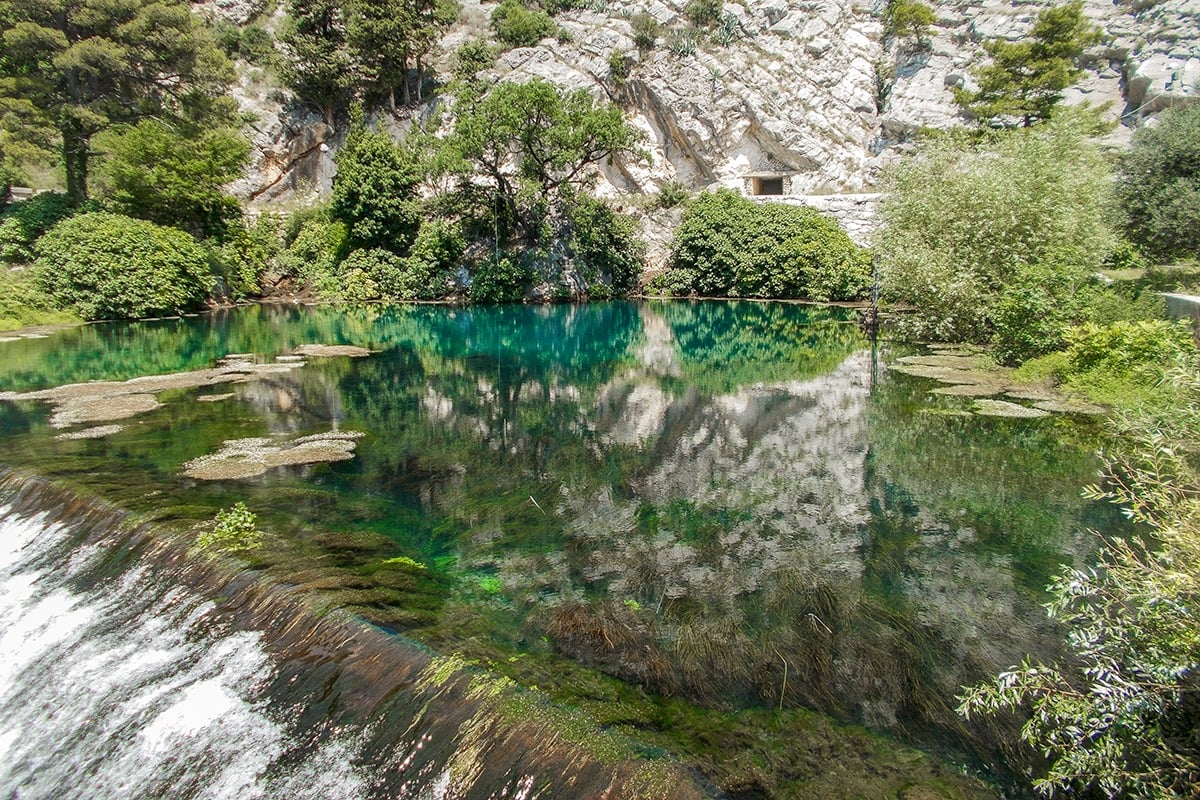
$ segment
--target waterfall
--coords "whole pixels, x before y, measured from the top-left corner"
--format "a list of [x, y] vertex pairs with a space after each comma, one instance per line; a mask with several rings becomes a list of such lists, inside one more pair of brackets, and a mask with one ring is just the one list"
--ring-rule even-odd
[[168, 534], [131, 523], [121, 512], [79, 498], [38, 479], [20, 477], [0, 470], [0, 798], [15, 800], [62, 798], [209, 798], [213, 800], [382, 798], [701, 797], [712, 793], [703, 782], [673, 761], [602, 757], [589, 748], [589, 734], [567, 733], [548, 703], [345, 615], [318, 615], [286, 587], [192, 554]]

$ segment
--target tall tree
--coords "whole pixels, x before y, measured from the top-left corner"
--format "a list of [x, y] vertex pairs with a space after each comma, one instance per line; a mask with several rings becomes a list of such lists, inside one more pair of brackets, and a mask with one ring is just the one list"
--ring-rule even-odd
[[282, 39], [288, 54], [282, 65], [282, 76], [285, 83], [304, 101], [312, 104], [320, 110], [327, 124], [334, 126], [336, 112], [349, 100], [355, 77], [349, 48], [347, 42], [344, 12], [338, 0], [290, 0], [288, 7], [289, 22]]
[[1157, 125], [1144, 127], [1135, 132], [1130, 150], [1121, 157], [1117, 192], [1125, 217], [1124, 224], [1126, 235], [1155, 259], [1200, 258], [1200, 104], [1166, 110], [1159, 116]]
[[223, 237], [230, 222], [241, 215], [238, 200], [223, 191], [223, 185], [241, 175], [250, 151], [249, 142], [236, 128], [215, 126], [169, 126], [158, 120], [146, 119], [133, 126], [117, 126], [96, 136], [96, 149], [106, 154], [97, 171], [99, 188], [108, 204], [130, 216], [181, 228], [201, 238]]
[[562, 190], [582, 184], [588, 167], [615, 154], [633, 153], [639, 140], [638, 133], [624, 121], [620, 109], [610, 104], [598, 105], [585, 90], [564, 94], [552, 85], [539, 79], [523, 84], [503, 83], [479, 100], [468, 92], [459, 100], [458, 119], [448, 146], [468, 172], [479, 171], [493, 182], [497, 198], [519, 230], [527, 236], [534, 237], [548, 205]]
[[402, 105], [410, 102], [409, 71], [415, 67], [419, 94], [423, 60], [432, 50], [444, 30], [457, 15], [459, 5], [453, 0], [356, 0], [348, 7], [347, 40], [356, 65], [367, 85], [385, 95], [391, 112], [397, 109], [396, 90], [400, 88]]
[[198, 117], [229, 109], [218, 102], [233, 75], [229, 63], [186, 4], [177, 0], [0, 0], [0, 37], [3, 43], [3, 57], [0, 61], [0, 110], [14, 120], [24, 116], [31, 127], [52, 125], [60, 137], [68, 194], [75, 203], [87, 199], [91, 137], [113, 124], [149, 117]]
[[1021, 41], [1011, 42], [1001, 38], [989, 40], [982, 46], [992, 62], [975, 70], [979, 90], [956, 89], [956, 102], [983, 123], [1010, 118], [1018, 118], [1025, 127], [1049, 118], [1055, 105], [1061, 101], [1063, 90], [1076, 81], [1082, 72], [1077, 63], [1084, 50], [1102, 39], [1102, 32], [1088, 22], [1082, 13], [1082, 0], [1075, 0], [1064, 5], [1047, 8], [1040, 12], [1029, 36]]
[[351, 127], [345, 145], [336, 157], [338, 170], [334, 179], [330, 209], [333, 218], [347, 226], [347, 245], [351, 248], [380, 248], [406, 256], [421, 224], [420, 203], [415, 194], [420, 177], [414, 153], [397, 144], [385, 133], [369, 129], [360, 108], [355, 108], [351, 115]]

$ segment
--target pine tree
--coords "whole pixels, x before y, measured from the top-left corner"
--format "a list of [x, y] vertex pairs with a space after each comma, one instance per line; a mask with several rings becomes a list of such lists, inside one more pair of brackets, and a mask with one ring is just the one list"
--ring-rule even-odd
[[1081, 0], [1075, 0], [1064, 5], [1045, 9], [1040, 13], [1028, 38], [1015, 43], [995, 38], [983, 44], [992, 63], [975, 70], [979, 91], [955, 90], [956, 102], [982, 123], [1015, 118], [1025, 127], [1050, 117], [1054, 107], [1062, 100], [1062, 91], [1076, 81], [1082, 72], [1077, 63], [1085, 48], [1102, 40], [1102, 32], [1090, 24], [1083, 15]]
[[336, 112], [346, 104], [350, 97], [355, 78], [348, 46], [343, 10], [337, 0], [290, 0], [288, 9], [289, 25], [282, 39], [288, 54], [282, 66], [282, 80], [304, 101], [319, 108], [327, 125], [334, 126]]
[[233, 110], [222, 98], [233, 73], [230, 64], [186, 4], [177, 0], [128, 0], [118, 3], [102, 0], [23, 0], [0, 3], [0, 111], [6, 122], [27, 130], [34, 139], [49, 126], [56, 130], [66, 173], [67, 193], [76, 204], [87, 199], [92, 136], [114, 124], [150, 117], [200, 119], [212, 116], [228, 119]]

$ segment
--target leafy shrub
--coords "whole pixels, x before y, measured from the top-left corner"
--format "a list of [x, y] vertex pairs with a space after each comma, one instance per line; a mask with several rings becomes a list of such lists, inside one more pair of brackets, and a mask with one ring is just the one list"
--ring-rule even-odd
[[310, 222], [329, 223], [333, 221], [328, 204], [317, 204], [293, 210], [287, 217], [283, 230], [283, 247], [290, 247], [295, 241], [304, 227]]
[[1128, 374], [1152, 369], [1157, 380], [1158, 371], [1194, 350], [1190, 324], [1186, 321], [1171, 322], [1159, 321], [1118, 322], [1108, 326], [1086, 324], [1070, 333], [1067, 351], [1072, 374], [1103, 370], [1111, 374]]
[[336, 158], [338, 170], [334, 179], [330, 207], [331, 217], [346, 224], [348, 248], [384, 248], [400, 254], [406, 253], [420, 227], [420, 206], [415, 194], [419, 177], [416, 166], [405, 150], [399, 146], [385, 133], [367, 129], [360, 111], [355, 116], [345, 145]]
[[34, 196], [27, 200], [5, 206], [0, 214], [0, 264], [17, 264], [31, 261], [34, 256], [34, 245], [37, 239], [59, 222], [77, 212], [65, 194], [53, 192], [45, 192]]
[[242, 214], [237, 199], [225, 193], [223, 186], [241, 174], [250, 150], [250, 144], [240, 131], [232, 128], [188, 126], [179, 129], [154, 119], [145, 119], [132, 126], [124, 126], [104, 131], [96, 140], [97, 147], [106, 152], [99, 174], [105, 206], [114, 211], [164, 225], [179, 227], [199, 237], [223, 237], [226, 228]]
[[1165, 111], [1158, 117], [1157, 126], [1140, 128], [1134, 135], [1132, 145], [1120, 162], [1117, 192], [1125, 217], [1124, 226], [1127, 236], [1157, 259], [1200, 258], [1200, 106], [1194, 104]]
[[470, 299], [476, 303], [497, 303], [518, 302], [524, 299], [525, 292], [533, 278], [533, 271], [529, 262], [529, 257], [524, 254], [502, 253], [497, 258], [485, 260], [476, 264], [469, 291]]
[[660, 185], [655, 204], [662, 209], [668, 209], [676, 207], [682, 204], [690, 198], [692, 193], [683, 183], [673, 180], [669, 180]]
[[491, 24], [497, 38], [502, 42], [512, 47], [527, 47], [534, 46], [543, 39], [553, 35], [557, 32], [557, 26], [546, 12], [527, 9], [519, 0], [504, 0], [491, 14]]
[[1076, 287], [1071, 272], [1036, 264], [1021, 270], [1010, 284], [1002, 289], [994, 311], [994, 337], [995, 355], [1001, 363], [1016, 364], [1061, 348], [1073, 321], [1081, 317], [1081, 310], [1076, 307]]
[[219, 510], [210, 525], [199, 534], [196, 543], [198, 548], [205, 551], [227, 553], [242, 553], [256, 549], [262, 545], [262, 534], [257, 529], [257, 519], [255, 514], [248, 509], [244, 502], [238, 502], [232, 508]]
[[189, 235], [177, 229], [162, 227], [146, 221], [103, 212], [94, 212], [71, 218], [60, 223], [38, 241], [36, 266], [38, 285], [54, 298], [59, 307], [69, 308], [84, 319], [132, 318], [177, 313], [196, 307], [204, 300], [213, 283], [204, 249]]
[[582, 262], [583, 272], [588, 281], [590, 295], [598, 299], [626, 293], [635, 287], [644, 265], [645, 246], [638, 235], [638, 224], [633, 218], [618, 213], [603, 201], [583, 196], [571, 208], [571, 248]]
[[423, 225], [404, 263], [403, 271], [393, 293], [398, 298], [430, 300], [444, 298], [449, 292], [452, 278], [461, 261], [465, 248], [465, 242], [458, 227], [446, 221], [432, 221]]
[[455, 50], [452, 61], [452, 75], [457, 80], [469, 83], [474, 80], [479, 73], [493, 67], [496, 60], [496, 50], [484, 40], [478, 39], [472, 39], [464, 42]]
[[268, 216], [262, 215], [252, 227], [241, 220], [229, 227], [222, 243], [212, 245], [213, 271], [224, 281], [226, 289], [233, 298], [238, 300], [258, 295], [261, 291], [262, 278], [280, 250], [279, 232]]
[[624, 85], [631, 73], [633, 64], [632, 58], [623, 53], [615, 51], [610, 54], [608, 61], [609, 71], [609, 77], [612, 82], [618, 86]]
[[55, 300], [38, 285], [32, 270], [27, 269], [11, 270], [0, 267], [0, 331], [9, 331], [35, 325], [79, 322], [79, 318], [72, 314], [58, 309]]
[[1035, 128], [1004, 132], [978, 140], [961, 136], [943, 136], [923, 142], [917, 154], [886, 173], [885, 196], [880, 211], [884, 224], [877, 234], [875, 252], [880, 268], [882, 293], [888, 301], [914, 306], [916, 313], [907, 317], [907, 334], [928, 339], [988, 342], [995, 333], [997, 303], [1005, 290], [1024, 270], [1039, 266], [1069, 274], [1069, 285], [1082, 286], [1112, 248], [1113, 237], [1105, 222], [1109, 185], [1106, 161], [1086, 137], [1083, 124], [1064, 113]]
[[323, 296], [336, 296], [340, 293], [337, 277], [338, 264], [342, 257], [346, 238], [346, 226], [339, 222], [329, 222], [313, 219], [304, 225], [292, 243], [277, 259], [277, 266], [282, 275], [297, 277], [309, 283], [317, 293]]
[[[853, 244], [839, 226], [811, 208], [772, 203], [757, 204], [728, 189], [701, 195], [689, 206], [673, 239], [670, 261], [673, 270], [686, 269], [695, 272], [691, 293], [710, 296], [806, 298], [822, 301], [851, 299], [863, 295], [871, 283], [870, 263], [864, 251]], [[679, 275], [664, 279], [678, 286]]]
[[720, 0], [688, 0], [683, 10], [684, 17], [696, 27], [707, 27], [715, 24], [719, 21], [724, 3]]
[[660, 24], [656, 18], [646, 12], [640, 12], [633, 15], [630, 19], [634, 43], [640, 52], [645, 53], [654, 49], [657, 41], [660, 29]]

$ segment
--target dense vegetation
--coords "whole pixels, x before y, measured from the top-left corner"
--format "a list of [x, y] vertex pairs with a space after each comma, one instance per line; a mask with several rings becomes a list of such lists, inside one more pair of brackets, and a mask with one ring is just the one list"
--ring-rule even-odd
[[1195, 708], [1200, 608], [1198, 473], [1197, 406], [1200, 369], [1191, 324], [1164, 321], [1161, 302], [1143, 291], [1146, 287], [1173, 288], [1169, 270], [1108, 285], [1095, 276], [1106, 268], [1122, 278], [1142, 273], [1149, 259], [1195, 259], [1200, 225], [1200, 138], [1195, 109], [1176, 109], [1135, 134], [1133, 148], [1120, 158], [1114, 192], [1110, 161], [1091, 142], [1100, 131], [1090, 113], [1056, 108], [1081, 50], [1095, 38], [1076, 3], [1043, 11], [1029, 40], [986, 44], [992, 63], [977, 73], [980, 89], [958, 97], [984, 126], [977, 132], [924, 138], [912, 157], [889, 172], [876, 253], [885, 299], [912, 307], [898, 325], [914, 337], [991, 344], [997, 360], [1020, 365], [1018, 376], [1048, 382], [1116, 409], [1106, 482], [1086, 494], [1114, 501], [1151, 533], [1151, 541], [1105, 542], [1096, 568], [1066, 571], [1053, 582], [1050, 611], [1067, 625], [1069, 658], [1056, 665], [1026, 661], [966, 693], [961, 711], [969, 715], [1018, 715], [1026, 721], [1020, 736], [1048, 760], [1034, 783], [1047, 795], [1191, 798], [1200, 779], [1200, 746]]
[[672, 243], [670, 269], [652, 284], [651, 289], [669, 294], [744, 297], [808, 298], [821, 301], [857, 299], [871, 287], [871, 273], [868, 255], [850, 241], [843, 229], [811, 208], [771, 203], [760, 205], [728, 189], [696, 197], [686, 210]]

